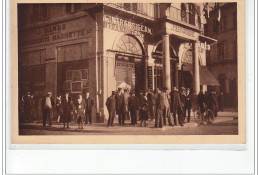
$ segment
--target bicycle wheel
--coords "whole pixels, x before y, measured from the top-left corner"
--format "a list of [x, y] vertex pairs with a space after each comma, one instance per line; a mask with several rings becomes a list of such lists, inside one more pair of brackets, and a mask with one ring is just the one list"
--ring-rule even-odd
[[214, 119], [215, 119], [213, 111], [210, 109], [208, 109], [206, 114], [206, 118], [208, 122], [212, 124], [213, 122], [214, 124]]
[[196, 123], [200, 123], [202, 119], [201, 118], [201, 114], [199, 110], [195, 110], [197, 111], [194, 111], [194, 115], [195, 121]]

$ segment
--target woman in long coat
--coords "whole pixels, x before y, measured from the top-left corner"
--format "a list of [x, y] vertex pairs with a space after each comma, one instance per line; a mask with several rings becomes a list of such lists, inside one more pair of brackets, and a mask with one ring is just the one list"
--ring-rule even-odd
[[67, 124], [67, 128], [69, 128], [70, 117], [73, 109], [72, 105], [71, 98], [70, 98], [68, 93], [66, 93], [64, 99], [62, 101], [62, 105], [63, 113], [62, 117], [64, 125], [64, 129], [65, 127], [66, 122]]

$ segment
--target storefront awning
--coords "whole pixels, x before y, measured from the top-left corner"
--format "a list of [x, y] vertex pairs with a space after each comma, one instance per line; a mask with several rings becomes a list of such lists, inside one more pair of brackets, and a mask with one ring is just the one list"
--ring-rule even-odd
[[[206, 66], [200, 66], [200, 84], [202, 85], [219, 86], [221, 85], [219, 83], [214, 76], [208, 69]], [[193, 76], [193, 68], [191, 64], [185, 64], [183, 68], [184, 71], [189, 71]]]

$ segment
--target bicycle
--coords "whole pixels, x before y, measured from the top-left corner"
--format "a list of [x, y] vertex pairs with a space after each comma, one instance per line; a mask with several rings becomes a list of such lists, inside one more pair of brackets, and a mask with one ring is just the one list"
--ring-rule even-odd
[[203, 109], [200, 108], [200, 106], [198, 106], [198, 109], [193, 110], [195, 121], [198, 125], [202, 125], [213, 124], [215, 119], [215, 117], [212, 109], [209, 109], [206, 104], [203, 104]]

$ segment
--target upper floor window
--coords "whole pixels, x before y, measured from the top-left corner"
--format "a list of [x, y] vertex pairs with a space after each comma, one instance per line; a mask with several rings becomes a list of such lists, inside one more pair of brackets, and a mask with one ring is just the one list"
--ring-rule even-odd
[[73, 3], [70, 3], [66, 4], [66, 13], [70, 13], [80, 11], [82, 7], [82, 4], [78, 3], [72, 4]]
[[32, 8], [32, 12], [30, 18], [30, 22], [33, 23], [44, 20], [48, 19], [49, 17], [48, 4], [34, 4]]
[[32, 13], [30, 22], [33, 23], [48, 19], [49, 17], [48, 4], [34, 4], [32, 8]]

